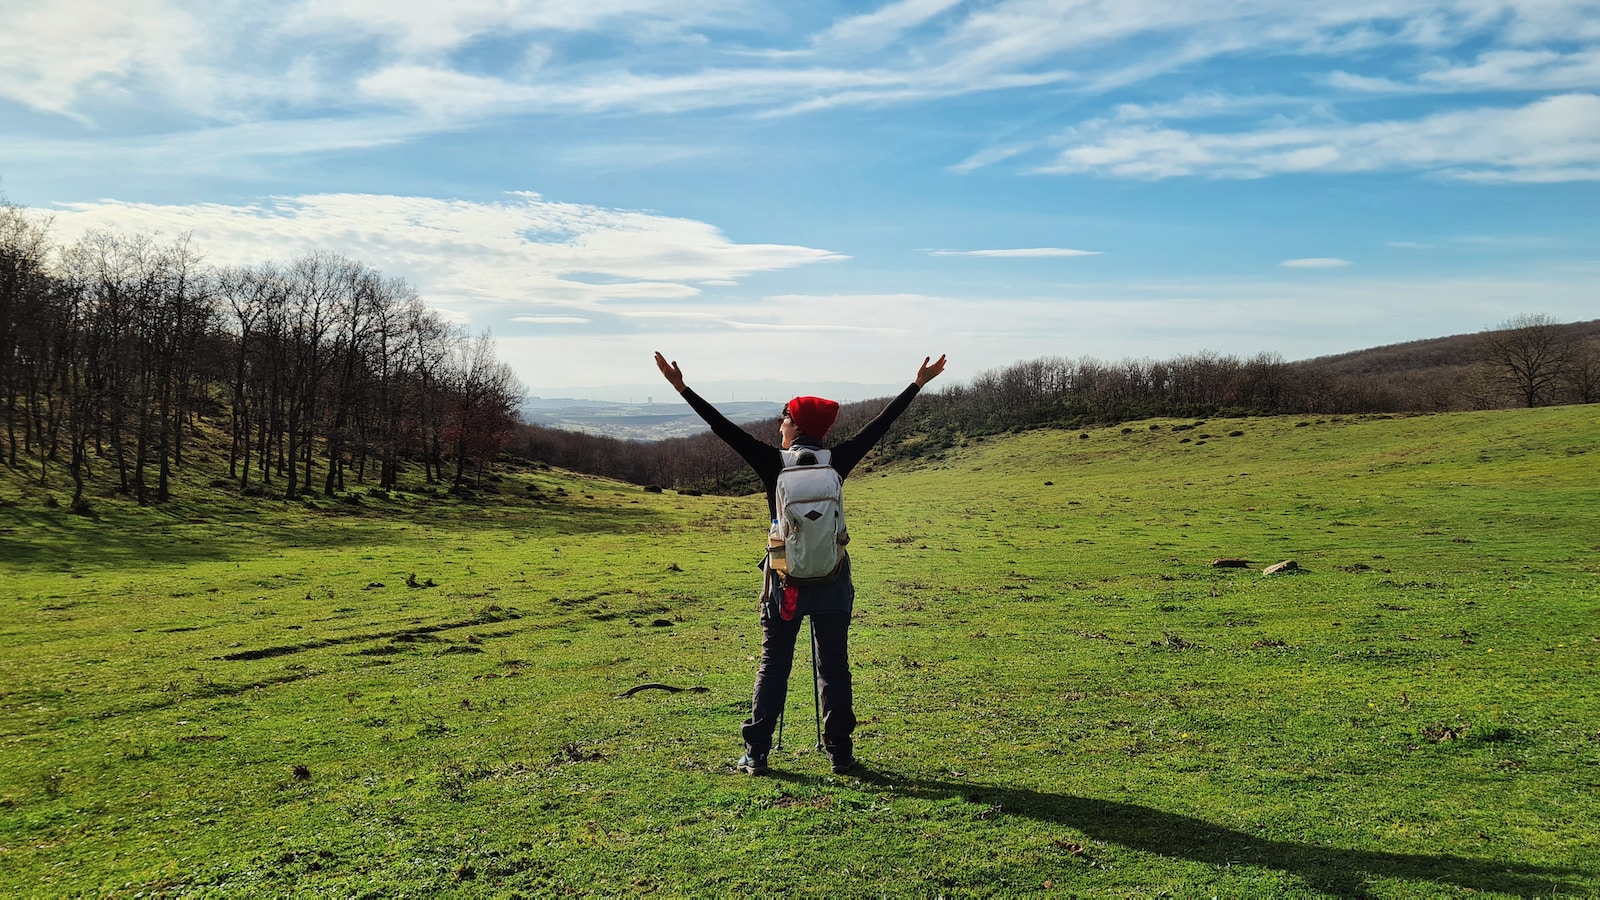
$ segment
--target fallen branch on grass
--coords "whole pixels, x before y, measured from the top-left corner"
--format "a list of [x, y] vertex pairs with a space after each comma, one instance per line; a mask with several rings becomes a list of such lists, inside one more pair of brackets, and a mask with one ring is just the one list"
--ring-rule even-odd
[[688, 692], [702, 693], [708, 692], [709, 688], [703, 686], [681, 687], [658, 683], [646, 683], [634, 687], [620, 694], [616, 695], [614, 699], [621, 699], [630, 697], [642, 691], [653, 689], [666, 691], [671, 693]]

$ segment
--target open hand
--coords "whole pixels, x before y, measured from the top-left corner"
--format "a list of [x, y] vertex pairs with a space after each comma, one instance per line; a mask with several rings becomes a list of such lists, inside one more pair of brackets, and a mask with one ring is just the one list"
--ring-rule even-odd
[[[675, 390], [681, 393], [685, 388], [685, 382], [681, 370], [675, 361], [669, 363], [658, 350], [655, 354], [655, 361], [662, 374]], [[941, 357], [940, 366], [942, 367], [943, 361]]]
[[926, 357], [919, 369], [915, 381], [919, 388], [923, 386], [943, 372], [946, 364], [946, 357], [942, 353], [937, 361], [930, 363], [930, 357]]

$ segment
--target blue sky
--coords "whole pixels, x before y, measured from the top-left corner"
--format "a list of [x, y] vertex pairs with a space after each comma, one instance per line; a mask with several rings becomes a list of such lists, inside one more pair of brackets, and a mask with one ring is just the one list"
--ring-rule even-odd
[[949, 353], [951, 379], [1036, 356], [1163, 357], [1206, 350], [1298, 358], [1481, 329], [1526, 312], [1572, 321], [1600, 314], [1600, 0], [1402, 0], [1162, 2], [1158, 0], [912, 0], [878, 5], [717, 0], [181, 2], [177, 0], [0, 0], [0, 193], [49, 217], [63, 244], [96, 227], [184, 235], [213, 264], [281, 261], [328, 248], [415, 283], [430, 304], [475, 333], [487, 329], [534, 396], [628, 394], [655, 382], [652, 349], [678, 359], [696, 386], [756, 378], [902, 384], [925, 354]]

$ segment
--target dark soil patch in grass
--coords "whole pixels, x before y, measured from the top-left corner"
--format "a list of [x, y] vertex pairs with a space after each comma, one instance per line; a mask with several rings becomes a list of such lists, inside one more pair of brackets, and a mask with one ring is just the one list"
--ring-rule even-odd
[[466, 620], [387, 632], [382, 632], [323, 639], [294, 644], [239, 651], [217, 658], [229, 661], [246, 661], [284, 656], [311, 650], [348, 644], [381, 640], [386, 638], [397, 641], [415, 641], [444, 631], [481, 625], [487, 622], [521, 618], [521, 614], [513, 610], [502, 610], [498, 607], [491, 607], [478, 615]]

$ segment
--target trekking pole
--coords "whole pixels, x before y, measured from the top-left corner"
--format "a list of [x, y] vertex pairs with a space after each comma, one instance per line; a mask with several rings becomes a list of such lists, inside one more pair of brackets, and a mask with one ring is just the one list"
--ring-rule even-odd
[[816, 749], [820, 751], [824, 748], [822, 737], [822, 725], [820, 707], [820, 693], [818, 653], [818, 645], [815, 630], [814, 617], [808, 617], [811, 634], [811, 660], [813, 672], [814, 685], [813, 696], [816, 713], [816, 728], [817, 738]]
[[780, 751], [783, 749], [782, 744], [784, 721], [784, 713], [780, 711], [777, 728], [777, 735], [774, 749]]

